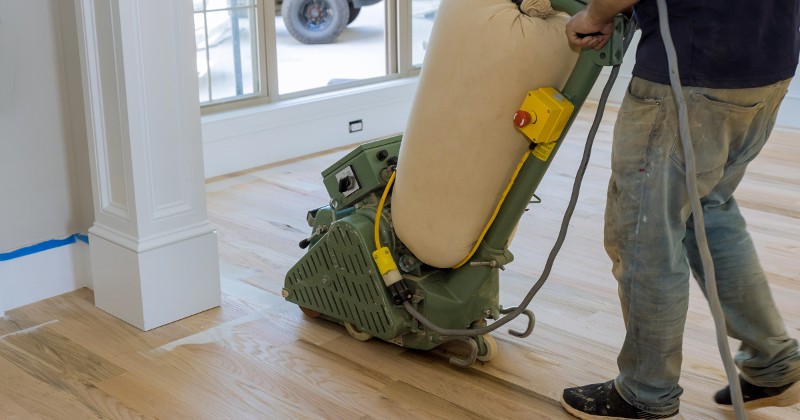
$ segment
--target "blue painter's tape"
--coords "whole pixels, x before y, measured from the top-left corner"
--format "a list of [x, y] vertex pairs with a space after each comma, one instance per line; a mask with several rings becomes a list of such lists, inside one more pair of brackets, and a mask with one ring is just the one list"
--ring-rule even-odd
[[79, 240], [88, 244], [88, 236], [79, 234], [73, 234], [66, 238], [50, 240], [37, 244], [4, 253], [0, 253], [0, 261], [5, 261], [14, 259], [45, 251], [74, 243]]

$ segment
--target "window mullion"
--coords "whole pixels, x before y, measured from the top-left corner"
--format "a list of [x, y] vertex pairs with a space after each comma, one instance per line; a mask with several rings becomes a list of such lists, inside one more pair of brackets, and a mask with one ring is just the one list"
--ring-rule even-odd
[[203, 2], [203, 10], [204, 30], [203, 37], [204, 35], [205, 50], [204, 48], [205, 55], [206, 75], [208, 83], [207, 82], [208, 90], [208, 100], [213, 101], [212, 89], [210, 51], [208, 31], [207, 5], [205, 0]]
[[396, 50], [398, 72], [401, 77], [408, 76], [413, 68], [412, 57], [412, 0], [407, 1], [399, 1], [397, 7], [397, 51]]
[[261, 71], [262, 82], [261, 87], [261, 94], [268, 99], [269, 103], [278, 100], [278, 69], [277, 46], [275, 41], [277, 37], [275, 24], [276, 14], [276, 6], [274, 0], [258, 0], [262, 10], [263, 23], [259, 28], [260, 62], [264, 71]]
[[398, 29], [398, 24], [399, 20], [398, 15], [400, 5], [397, 3], [408, 3], [395, 0], [385, 0], [385, 11], [386, 13], [385, 28], [386, 69], [386, 75], [400, 74], [401, 70], [399, 66], [398, 47], [400, 45], [399, 38], [403, 35]]

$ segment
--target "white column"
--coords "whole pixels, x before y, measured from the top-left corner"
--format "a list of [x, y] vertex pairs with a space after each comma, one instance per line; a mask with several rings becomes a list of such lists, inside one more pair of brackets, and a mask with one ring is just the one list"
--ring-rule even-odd
[[207, 219], [205, 197], [192, 2], [179, 0], [74, 0], [76, 5], [93, 188], [95, 222], [89, 230], [92, 275], [96, 306], [143, 330], [148, 330], [220, 305], [219, 263], [216, 232]]

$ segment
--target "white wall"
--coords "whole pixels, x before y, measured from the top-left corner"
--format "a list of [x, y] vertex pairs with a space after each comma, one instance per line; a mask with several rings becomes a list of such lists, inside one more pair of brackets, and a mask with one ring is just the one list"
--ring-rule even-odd
[[70, 110], [67, 94], [67, 76], [61, 42], [59, 10], [55, 1], [25, 1], [1, 0], [0, 5], [0, 123], [0, 177], [3, 181], [0, 185], [0, 215], [0, 250], [5, 250], [54, 238], [66, 236], [88, 227], [82, 216], [82, 204], [79, 197], [78, 173], [74, 160], [76, 149], [73, 140]]
[[[74, 11], [71, 2], [48, 0], [32, 0], [28, 1], [0, 0], [0, 181], [0, 254], [52, 239], [62, 239], [78, 232], [86, 232], [91, 223], [91, 196], [85, 136], [83, 132], [83, 106], [80, 94], [81, 85], [77, 57]], [[81, 244], [76, 243], [65, 247], [44, 252], [32, 259], [26, 257], [0, 263], [0, 311], [87, 285], [89, 281], [85, 274], [88, 261]]]
[[776, 124], [779, 128], [795, 130], [800, 130], [800, 78], [796, 72], [795, 78], [792, 80], [787, 94], [781, 106], [781, 107]]

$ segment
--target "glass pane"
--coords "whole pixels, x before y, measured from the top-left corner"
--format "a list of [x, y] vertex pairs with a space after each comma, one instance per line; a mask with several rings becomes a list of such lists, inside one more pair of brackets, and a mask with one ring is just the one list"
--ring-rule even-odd
[[194, 16], [196, 39], [198, 76], [200, 89], [199, 96], [201, 103], [221, 100], [254, 93], [258, 85], [255, 78], [258, 74], [258, 62], [256, 55], [256, 24], [254, 0], [194, 0], [195, 10], [200, 9]]
[[[242, 7], [255, 6], [257, 0], [205, 0], [205, 10], [208, 11], [220, 10], [229, 9], [235, 7]], [[203, 0], [192, 0], [195, 4], [195, 11], [199, 10], [197, 6], [200, 2], [202, 11]]]
[[440, 0], [413, 0], [412, 5], [412, 64], [418, 67], [422, 65], [433, 24], [434, 19], [439, 8]]
[[290, 93], [357, 80], [385, 76], [387, 72], [387, 64], [385, 40], [385, 3], [379, 0], [369, 0], [365, 3], [376, 3], [356, 9], [349, 6], [347, 0], [283, 0], [280, 10], [282, 15], [275, 18], [278, 67], [278, 89], [280, 94]]

